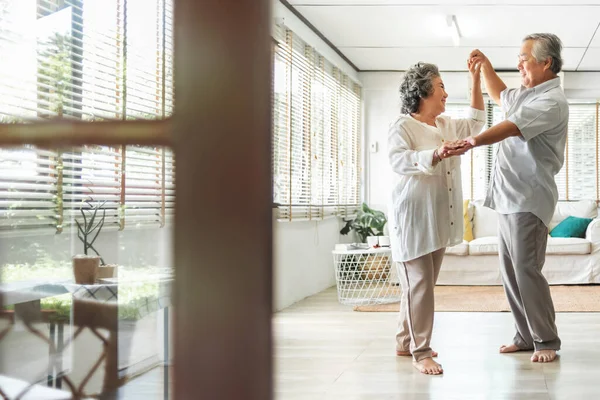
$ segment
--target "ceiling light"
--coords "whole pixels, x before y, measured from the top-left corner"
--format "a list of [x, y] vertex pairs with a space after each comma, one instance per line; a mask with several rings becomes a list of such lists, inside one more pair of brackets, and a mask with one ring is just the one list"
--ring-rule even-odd
[[447, 22], [449, 34], [451, 35], [454, 46], [458, 46], [460, 45], [460, 41], [461, 35], [460, 30], [458, 26], [457, 20], [455, 15], [448, 15], [447, 18]]

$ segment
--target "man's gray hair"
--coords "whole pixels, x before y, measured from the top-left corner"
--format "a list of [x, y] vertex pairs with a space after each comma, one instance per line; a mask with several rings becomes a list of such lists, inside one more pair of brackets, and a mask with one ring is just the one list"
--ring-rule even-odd
[[405, 114], [416, 113], [418, 109], [421, 98], [425, 98], [432, 94], [434, 90], [433, 83], [433, 78], [441, 76], [437, 66], [433, 64], [419, 62], [408, 69], [405, 73], [399, 89], [401, 104], [401, 112]]
[[542, 62], [551, 57], [551, 65], [550, 69], [557, 75], [562, 69], [563, 61], [561, 56], [562, 48], [562, 42], [556, 35], [549, 33], [535, 33], [526, 36], [522, 41], [533, 40], [534, 44], [532, 50], [532, 54], [537, 61]]

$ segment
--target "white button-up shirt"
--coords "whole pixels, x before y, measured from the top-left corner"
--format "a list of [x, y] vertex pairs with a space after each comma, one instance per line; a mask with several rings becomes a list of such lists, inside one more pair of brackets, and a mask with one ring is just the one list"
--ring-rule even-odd
[[452, 119], [446, 116], [437, 117], [435, 127], [423, 123], [408, 115], [401, 116], [391, 127], [388, 138], [388, 151], [390, 164], [398, 179], [392, 192], [391, 205], [388, 219], [392, 252], [392, 256], [395, 262], [409, 261], [444, 247], [450, 246], [463, 242], [463, 220], [460, 157], [446, 158], [434, 166], [432, 164], [434, 150], [440, 147], [444, 141], [452, 141], [479, 134], [485, 122], [485, 112], [471, 108], [469, 119]]
[[484, 205], [496, 210], [499, 214], [510, 214], [520, 212], [531, 212], [548, 226], [552, 218], [558, 198], [558, 192], [554, 177], [560, 170], [563, 164], [568, 127], [569, 108], [567, 100], [560, 86], [560, 78], [554, 78], [532, 88], [506, 89], [501, 93], [502, 108], [508, 115], [507, 119], [515, 124], [520, 130], [522, 137], [511, 137], [500, 142], [490, 185]]

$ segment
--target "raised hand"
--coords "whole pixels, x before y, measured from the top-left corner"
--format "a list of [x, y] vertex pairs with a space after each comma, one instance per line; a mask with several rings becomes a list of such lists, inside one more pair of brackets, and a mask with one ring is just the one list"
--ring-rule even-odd
[[[478, 73], [484, 67], [491, 67], [491, 63], [487, 57], [479, 50], [475, 48], [470, 54], [467, 60], [467, 65], [471, 74]], [[472, 68], [472, 65], [476, 70], [475, 72]]]
[[475, 58], [469, 58], [467, 61], [467, 66], [472, 77], [472, 79], [476, 79], [480, 77], [481, 67], [481, 61], [477, 61], [479, 60]]

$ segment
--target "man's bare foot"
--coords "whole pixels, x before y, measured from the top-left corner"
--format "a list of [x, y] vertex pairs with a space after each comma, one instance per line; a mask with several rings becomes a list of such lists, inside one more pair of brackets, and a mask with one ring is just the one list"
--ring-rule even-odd
[[514, 344], [509, 344], [511, 345], [502, 345], [499, 350], [500, 353], [509, 353], [521, 351], [521, 349]]
[[[412, 356], [412, 353], [409, 351], [401, 351], [397, 350], [396, 352], [397, 356]], [[435, 351], [432, 351], [432, 357], [437, 357], [438, 355], [439, 354]]]
[[441, 365], [436, 362], [431, 358], [426, 358], [419, 361], [413, 361], [413, 366], [422, 373], [430, 375], [436, 375], [443, 374], [443, 370]]
[[543, 350], [535, 351], [531, 359], [532, 362], [540, 362], [542, 363], [551, 362], [555, 360], [557, 355], [556, 356], [556, 351], [551, 349], [546, 349], [548, 350]]

